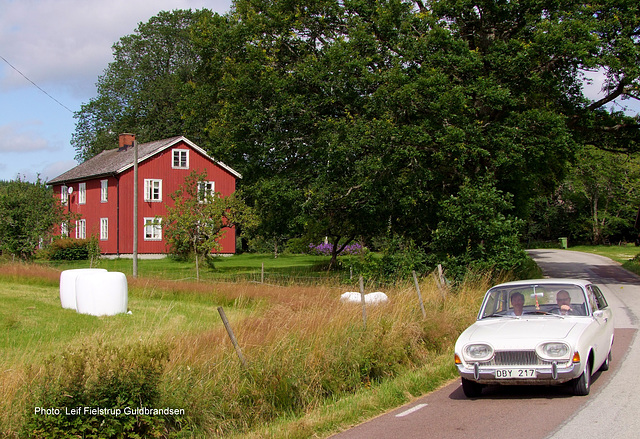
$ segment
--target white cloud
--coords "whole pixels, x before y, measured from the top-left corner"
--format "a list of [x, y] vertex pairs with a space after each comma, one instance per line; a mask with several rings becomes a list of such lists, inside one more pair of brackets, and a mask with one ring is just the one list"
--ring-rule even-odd
[[27, 153], [37, 151], [50, 151], [58, 149], [35, 131], [42, 125], [41, 122], [36, 122], [32, 121], [25, 124], [10, 123], [5, 125], [0, 125], [0, 151], [7, 153], [9, 152], [18, 153]]
[[[162, 10], [209, 8], [222, 13], [228, 11], [231, 0], [192, 1], [188, 0], [157, 0], [153, 1], [117, 0], [105, 1], [87, 0], [0, 0], [0, 46], [3, 56], [17, 69], [30, 79], [46, 89], [54, 84], [63, 84], [71, 90], [82, 93], [92, 90], [97, 79], [112, 59], [111, 46], [123, 36], [133, 33], [139, 22], [145, 22]], [[18, 73], [3, 62], [0, 68], [0, 86], [4, 90], [32, 86]]]

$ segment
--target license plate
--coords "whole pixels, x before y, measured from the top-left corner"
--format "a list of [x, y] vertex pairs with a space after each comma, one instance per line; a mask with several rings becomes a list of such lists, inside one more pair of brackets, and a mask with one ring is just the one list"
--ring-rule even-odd
[[495, 377], [498, 379], [525, 379], [536, 378], [536, 369], [516, 368], [511, 369], [499, 369], [495, 371]]

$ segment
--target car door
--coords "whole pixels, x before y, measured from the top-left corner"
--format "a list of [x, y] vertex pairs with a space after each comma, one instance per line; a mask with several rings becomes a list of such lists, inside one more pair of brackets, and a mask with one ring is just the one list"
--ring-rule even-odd
[[594, 328], [594, 371], [603, 363], [609, 353], [613, 335], [613, 325], [612, 312], [608, 305], [604, 296], [597, 286], [593, 285], [588, 285], [587, 290], [588, 303], [594, 322], [593, 324]]

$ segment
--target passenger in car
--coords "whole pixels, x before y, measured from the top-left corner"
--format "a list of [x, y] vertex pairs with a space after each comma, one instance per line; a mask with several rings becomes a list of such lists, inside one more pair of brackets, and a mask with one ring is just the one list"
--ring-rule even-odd
[[510, 299], [513, 310], [508, 315], [521, 316], [523, 313], [523, 308], [525, 299], [522, 293], [516, 292], [511, 295]]

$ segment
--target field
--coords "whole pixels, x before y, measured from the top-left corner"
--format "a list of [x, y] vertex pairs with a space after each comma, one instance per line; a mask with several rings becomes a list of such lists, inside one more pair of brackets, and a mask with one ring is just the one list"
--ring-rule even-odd
[[[328, 264], [330, 258], [325, 256], [295, 255], [280, 255], [276, 258], [268, 254], [245, 254], [228, 257], [219, 257], [211, 258], [214, 267], [201, 263], [200, 272], [201, 280], [230, 281], [262, 281], [263, 272], [266, 277], [264, 281], [268, 283], [288, 283], [289, 281], [313, 283], [321, 279], [330, 279], [340, 281], [347, 281], [349, 276], [348, 272], [328, 272], [324, 269]], [[196, 280], [196, 270], [194, 261], [177, 260], [169, 258], [154, 260], [144, 259], [138, 260], [138, 273], [140, 277], [180, 281]], [[113, 259], [102, 258], [94, 265], [112, 271], [119, 271], [124, 273], [128, 276], [132, 274], [132, 260], [123, 258]], [[88, 267], [88, 261], [48, 261], [41, 264], [62, 270], [67, 269]]]
[[[300, 260], [292, 272], [281, 259], [264, 271], [278, 269], [284, 277], [316, 277], [316, 283], [300, 286], [288, 281], [279, 285], [252, 281], [215, 281], [211, 272], [207, 281], [175, 280], [191, 277], [190, 267], [176, 261], [141, 261], [138, 279], [129, 279], [129, 314], [96, 318], [60, 308], [58, 284], [60, 269], [77, 267], [76, 263], [54, 267], [5, 263], [0, 266], [0, 427], [5, 437], [57, 437], [55, 431], [88, 436], [103, 427], [97, 437], [128, 437], [138, 434], [144, 437], [323, 437], [440, 386], [457, 375], [451, 361], [451, 347], [458, 333], [474, 318], [480, 298], [488, 285], [482, 278], [453, 291], [439, 289], [431, 276], [420, 281], [427, 316], [423, 317], [412, 281], [385, 290], [390, 299], [388, 304], [366, 307], [366, 322], [359, 304], [344, 304], [338, 300], [343, 291], [358, 291], [356, 286], [340, 284], [340, 279], [319, 279], [316, 270], [322, 259]], [[36, 408], [142, 406], [182, 409], [181, 416], [93, 417], [35, 414]], [[226, 312], [248, 365], [243, 368], [223, 327], [216, 308], [221, 305]], [[100, 268], [123, 268], [132, 262], [100, 260]], [[252, 266], [229, 257], [215, 266], [221, 270], [224, 263]], [[366, 285], [367, 292], [379, 289], [374, 285]]]

